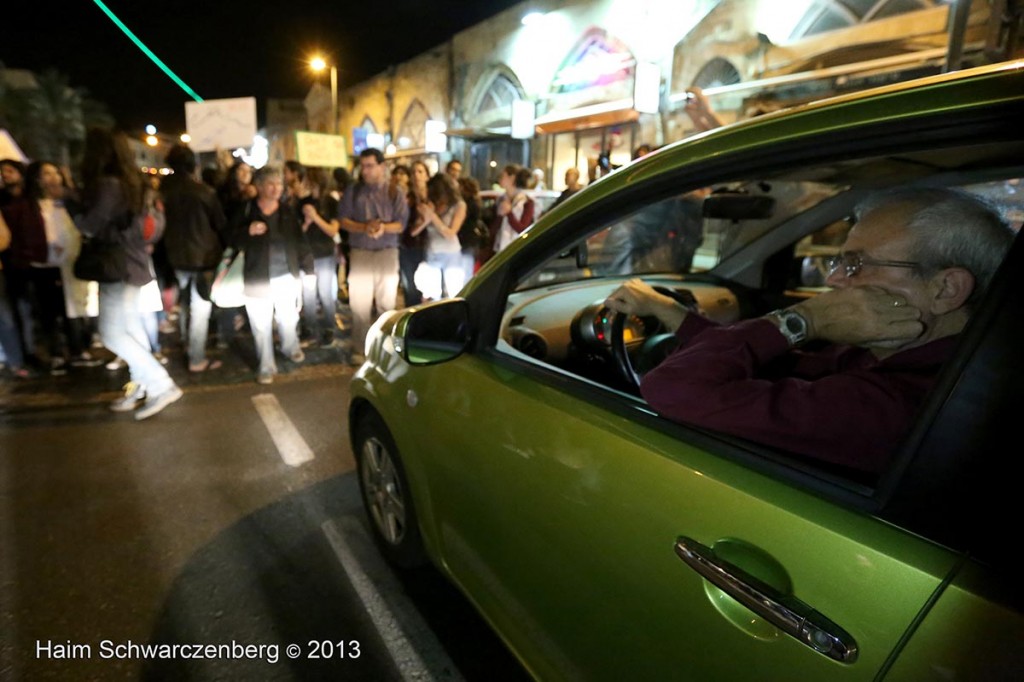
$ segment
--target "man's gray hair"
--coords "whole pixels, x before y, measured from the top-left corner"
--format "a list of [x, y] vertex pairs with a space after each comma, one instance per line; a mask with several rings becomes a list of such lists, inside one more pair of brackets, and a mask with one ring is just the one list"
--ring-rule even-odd
[[995, 206], [986, 200], [960, 189], [946, 188], [907, 188], [883, 192], [869, 198], [857, 206], [856, 215], [858, 220], [872, 212], [882, 208], [900, 211], [915, 239], [913, 259], [921, 264], [923, 274], [930, 274], [949, 267], [962, 267], [973, 274], [977, 284], [967, 302], [968, 309], [973, 307], [984, 293], [1014, 239], [1014, 232]]
[[283, 178], [283, 174], [280, 167], [272, 165], [266, 165], [253, 172], [252, 184], [257, 185], [268, 179], [275, 178]]

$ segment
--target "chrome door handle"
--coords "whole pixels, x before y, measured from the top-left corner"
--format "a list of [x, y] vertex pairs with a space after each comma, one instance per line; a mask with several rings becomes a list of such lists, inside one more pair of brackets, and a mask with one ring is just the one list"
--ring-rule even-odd
[[759, 616], [794, 638], [834, 660], [844, 663], [854, 663], [858, 654], [857, 644], [851, 635], [806, 604], [792, 596], [783, 594], [736, 566], [718, 558], [713, 550], [688, 537], [679, 537], [675, 545], [675, 552], [684, 562], [703, 577]]

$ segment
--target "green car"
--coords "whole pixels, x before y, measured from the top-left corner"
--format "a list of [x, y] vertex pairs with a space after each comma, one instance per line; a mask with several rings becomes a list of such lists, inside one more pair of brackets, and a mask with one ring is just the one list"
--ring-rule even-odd
[[955, 186], [988, 198], [1019, 229], [1024, 213], [1024, 62], [1013, 62], [920, 80], [767, 115], [674, 144], [612, 173], [548, 212], [470, 280], [459, 297], [386, 314], [374, 326], [366, 342], [366, 362], [353, 378], [349, 420], [363, 497], [377, 545], [388, 560], [403, 568], [431, 561], [460, 588], [531, 674], [541, 680], [991, 680], [1024, 678], [1024, 622], [1014, 546], [1020, 538], [1015, 476], [1024, 376], [1024, 242], [1018, 238], [888, 469], [876, 477], [857, 474], [739, 438], [660, 417], [638, 394], [635, 380], [666, 354], [666, 336], [649, 319], [611, 315], [602, 301], [630, 277], [691, 296], [706, 315], [724, 323], [765, 314], [823, 291], [823, 261], [839, 252], [854, 205], [875, 191], [904, 186]]

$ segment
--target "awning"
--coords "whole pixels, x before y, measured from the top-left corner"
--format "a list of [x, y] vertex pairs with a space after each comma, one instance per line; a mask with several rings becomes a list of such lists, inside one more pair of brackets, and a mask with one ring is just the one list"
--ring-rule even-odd
[[638, 120], [640, 113], [633, 108], [633, 98], [626, 98], [609, 102], [586, 106], [564, 111], [552, 112], [536, 118], [534, 122], [537, 134], [551, 134], [584, 129], [596, 128], [631, 122]]
[[510, 138], [511, 134], [511, 125], [507, 126], [487, 127], [469, 127], [454, 129], [448, 129], [445, 133], [450, 137], [458, 137], [473, 140], [502, 139]]
[[[843, 78], [847, 79], [862, 75], [874, 75], [904, 70], [934, 62], [941, 62], [946, 56], [947, 49], [943, 47], [846, 64], [820, 69], [714, 87], [706, 88], [702, 91], [708, 98], [738, 92], [774, 89], [812, 81], [834, 78]], [[686, 91], [671, 94], [669, 99], [672, 109], [678, 109], [685, 105]]]
[[384, 153], [385, 159], [389, 159], [402, 158], [416, 156], [426, 156], [435, 153], [433, 152], [428, 152], [424, 146], [415, 148], [399, 149], [392, 153]]

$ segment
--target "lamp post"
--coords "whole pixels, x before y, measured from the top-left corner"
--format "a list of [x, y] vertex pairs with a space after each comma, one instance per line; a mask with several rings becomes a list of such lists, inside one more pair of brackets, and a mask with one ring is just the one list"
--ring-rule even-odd
[[[338, 135], [338, 104], [337, 81], [337, 70], [334, 65], [330, 65], [331, 98], [332, 100], [332, 122], [331, 127], [334, 133]], [[326, 61], [322, 58], [318, 56], [313, 58], [310, 63], [311, 68], [317, 73], [328, 67]]]

